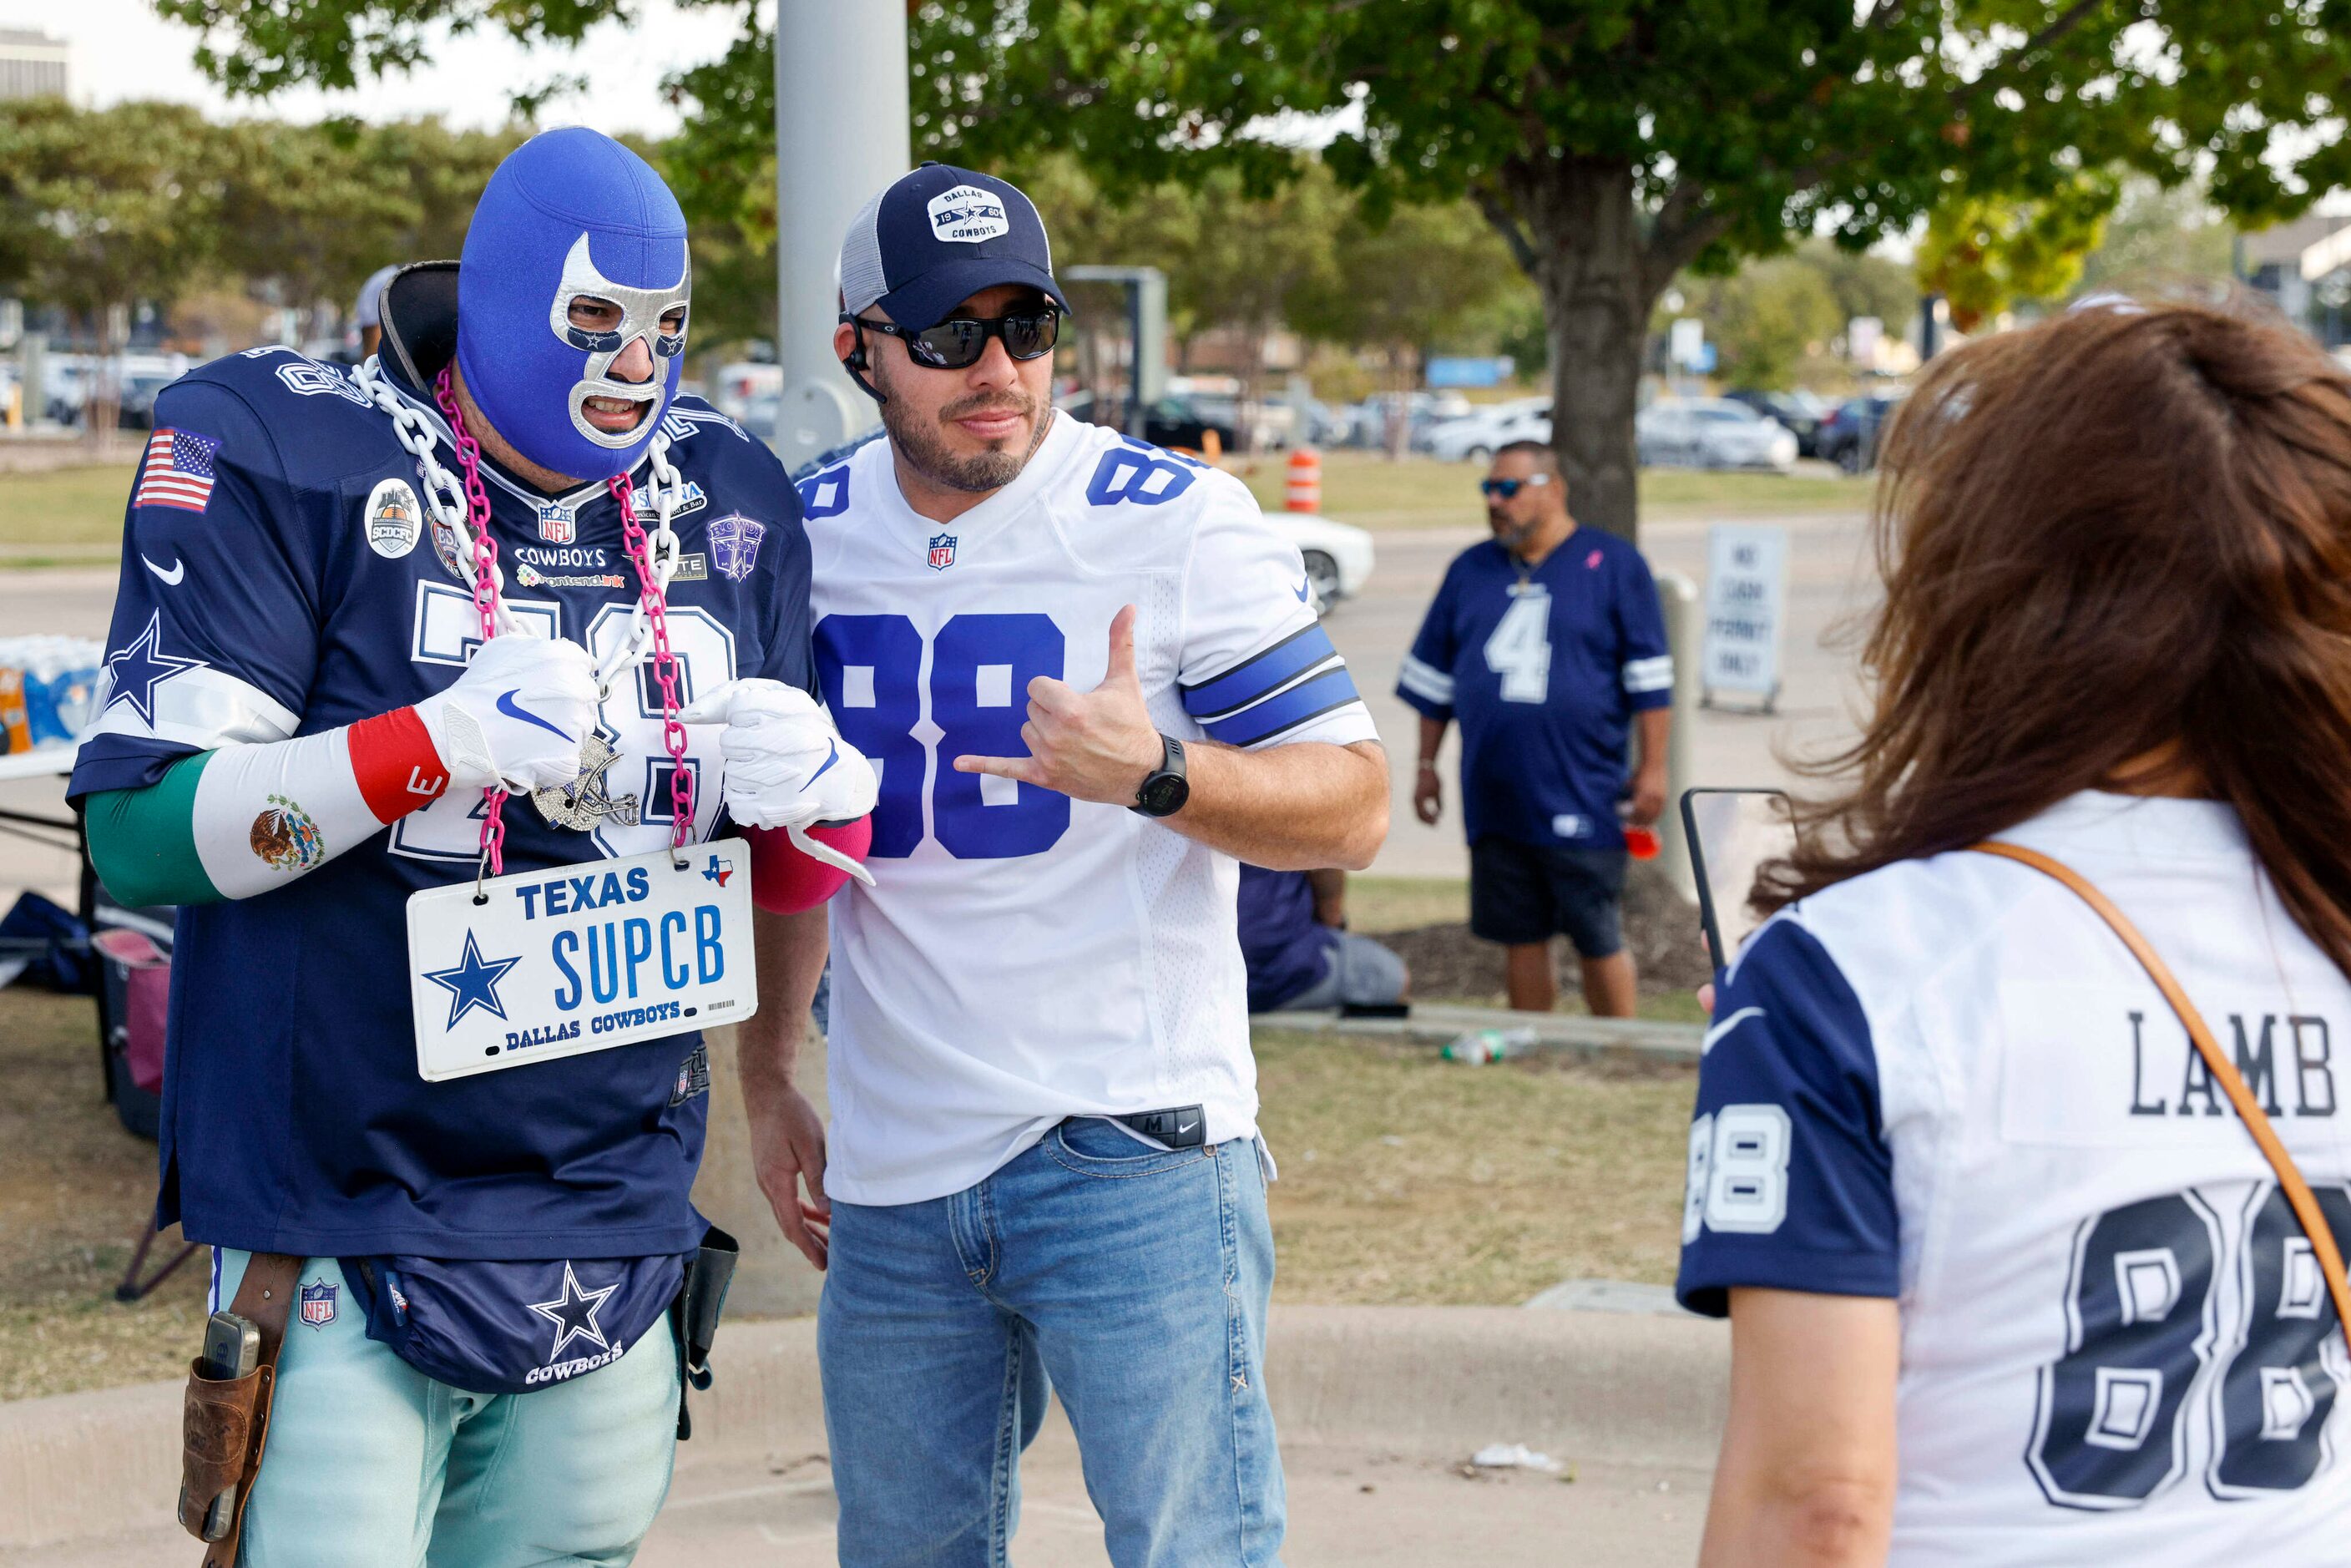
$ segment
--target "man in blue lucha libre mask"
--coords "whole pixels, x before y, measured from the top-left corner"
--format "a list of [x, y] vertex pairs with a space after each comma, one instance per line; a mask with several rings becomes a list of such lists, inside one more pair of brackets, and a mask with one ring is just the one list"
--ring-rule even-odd
[[629, 470], [645, 453], [680, 382], [691, 281], [685, 221], [674, 197], [653, 169], [622, 145], [592, 131], [573, 129], [537, 136], [500, 166], [485, 191], [465, 239], [460, 273], [456, 361], [464, 385], [495, 430], [530, 463], [555, 475], [598, 481]]
[[[350, 373], [280, 347], [259, 348], [200, 367], [165, 391], [131, 502], [105, 695], [73, 777], [100, 872], [119, 899], [179, 909], [158, 1215], [214, 1249], [214, 1306], [256, 1321], [276, 1364], [265, 1464], [208, 1562], [255, 1568], [628, 1563], [664, 1500], [683, 1418], [681, 1364], [699, 1365], [716, 1314], [687, 1270], [715, 1242], [689, 1198], [704, 1141], [710, 1070], [698, 1033], [652, 1029], [577, 1055], [561, 1047], [638, 1024], [688, 967], [650, 938], [622, 988], [613, 963], [580, 958], [571, 987], [535, 975], [570, 915], [645, 928], [643, 869], [737, 831], [855, 819], [872, 809], [874, 774], [813, 703], [808, 549], [797, 497], [772, 452], [679, 385], [691, 276], [683, 215], [653, 170], [611, 138], [574, 128], [533, 137], [496, 171], [473, 216], [461, 260], [406, 267], [382, 290], [381, 351]], [[771, 1051], [807, 1012], [820, 963], [778, 961], [779, 916], [696, 930], [699, 973], [758, 971], [760, 1008], [739, 1030]], [[496, 790], [507, 883], [546, 895], [509, 927], [473, 915], [460, 949], [410, 906], [476, 878]], [[498, 1020], [487, 1066], [425, 1078], [423, 1063], [477, 1014]], [[190, 1469], [194, 1528], [229, 1479], [200, 1460]], [[500, 630], [486, 641], [475, 591], [494, 544]], [[663, 681], [644, 600], [662, 599], [672, 682]], [[715, 889], [735, 862], [713, 845], [691, 862]], [[247, 1445], [204, 1425], [198, 1393], [189, 1431], [238, 1455]], [[681, 711], [682, 757], [667, 748], [671, 706]]]

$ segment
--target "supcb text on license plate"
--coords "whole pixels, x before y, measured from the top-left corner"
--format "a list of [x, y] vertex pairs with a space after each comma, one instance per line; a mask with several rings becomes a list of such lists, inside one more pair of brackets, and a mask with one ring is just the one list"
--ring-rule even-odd
[[409, 966], [420, 1075], [436, 1081], [509, 1068], [738, 1021], [757, 1009], [747, 848], [738, 838], [692, 846], [681, 869], [669, 851], [496, 877], [476, 887], [472, 881], [413, 894], [407, 904]]

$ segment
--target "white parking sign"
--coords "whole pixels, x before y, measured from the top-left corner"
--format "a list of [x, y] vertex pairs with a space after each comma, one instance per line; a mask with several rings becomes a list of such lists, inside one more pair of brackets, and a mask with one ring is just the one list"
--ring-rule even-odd
[[1703, 684], [1708, 692], [1727, 691], [1755, 694], [1768, 711], [1780, 688], [1780, 643], [1784, 619], [1786, 536], [1783, 527], [1762, 525], [1716, 525], [1710, 528], [1706, 625], [1703, 642]]

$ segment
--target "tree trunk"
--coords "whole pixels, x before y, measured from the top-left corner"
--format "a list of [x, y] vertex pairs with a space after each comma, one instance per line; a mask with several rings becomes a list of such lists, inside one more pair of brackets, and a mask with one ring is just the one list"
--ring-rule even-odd
[[1552, 362], [1552, 443], [1566, 480], [1571, 510], [1578, 522], [1632, 540], [1637, 536], [1636, 457], [1634, 423], [1648, 319], [1662, 283], [1652, 281], [1642, 214], [1636, 205], [1630, 165], [1595, 161], [1562, 160], [1513, 171], [1507, 186], [1534, 253], [1529, 268], [1543, 301]]

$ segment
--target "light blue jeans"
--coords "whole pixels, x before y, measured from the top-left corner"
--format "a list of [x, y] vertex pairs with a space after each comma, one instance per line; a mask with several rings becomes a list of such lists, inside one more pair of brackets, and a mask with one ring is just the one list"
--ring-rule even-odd
[[[289, 1313], [263, 1466], [247, 1504], [240, 1562], [244, 1568], [528, 1568], [563, 1563], [614, 1568], [630, 1563], [665, 1497], [672, 1473], [679, 1391], [674, 1344], [664, 1319], [612, 1364], [524, 1395], [476, 1396], [424, 1376], [365, 1333], [364, 1317], [334, 1259], [308, 1259], [298, 1279], [301, 1287], [333, 1287], [309, 1323]], [[222, 1250], [217, 1291], [223, 1306], [234, 1299], [250, 1254]]]
[[1040, 1425], [1050, 1387], [1060, 1395], [1079, 1439], [1085, 1479], [1115, 1568], [1274, 1568], [1285, 1527], [1283, 1480], [1261, 1370], [1273, 1254], [1256, 1143], [1160, 1153], [1102, 1121], [1071, 1120], [977, 1186], [945, 1198], [885, 1207], [836, 1202], [818, 1333], [844, 1568], [1003, 1568], [1018, 1514], [1018, 1458]]

